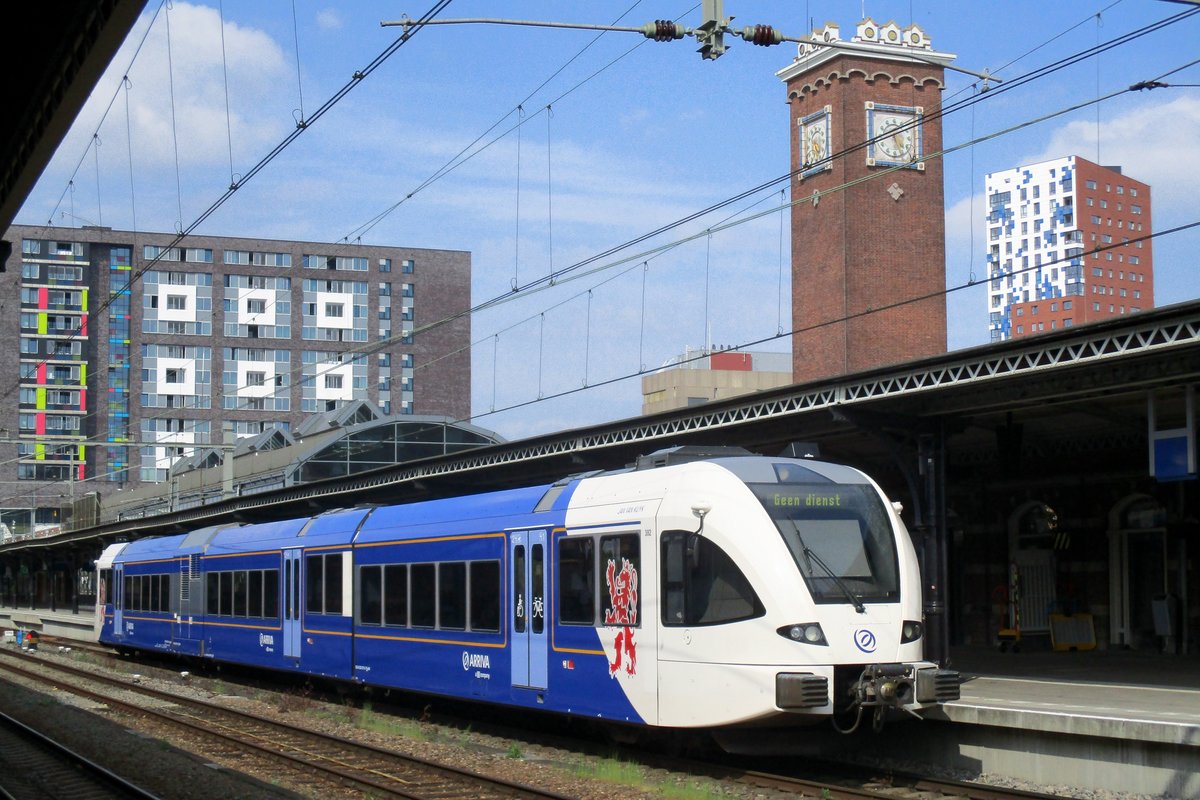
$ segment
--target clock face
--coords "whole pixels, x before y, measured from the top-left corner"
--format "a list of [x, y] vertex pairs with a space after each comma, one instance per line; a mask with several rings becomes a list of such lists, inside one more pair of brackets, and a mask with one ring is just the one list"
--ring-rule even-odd
[[911, 109], [876, 105], [868, 110], [870, 134], [873, 141], [868, 156], [869, 162], [888, 165], [912, 165], [921, 161], [921, 118], [920, 109]]
[[913, 125], [914, 117], [910, 114], [888, 114], [875, 114], [875, 128], [874, 135], [876, 148], [890, 161], [911, 162], [917, 155], [917, 128]]
[[827, 132], [824, 125], [811, 125], [806, 131], [805, 154], [805, 165], [811, 165], [827, 157], [826, 144]]
[[830, 154], [831, 131], [830, 127], [831, 111], [828, 106], [823, 109], [800, 119], [800, 159], [802, 163], [801, 178], [832, 168], [827, 161]]

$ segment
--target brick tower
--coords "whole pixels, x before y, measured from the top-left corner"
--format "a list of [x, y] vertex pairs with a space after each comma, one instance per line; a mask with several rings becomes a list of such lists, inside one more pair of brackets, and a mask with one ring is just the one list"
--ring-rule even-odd
[[[786, 83], [791, 122], [792, 229], [793, 377], [796, 382], [817, 380], [946, 352], [946, 335], [945, 272], [943, 169], [938, 153], [943, 145], [939, 109], [945, 67], [955, 56], [933, 51], [926, 33], [916, 26], [878, 25], [869, 18], [859, 23], [854, 39], [844, 43], [835, 24], [813, 32], [813, 39], [832, 45], [800, 44], [796, 60], [776, 74]], [[903, 303], [930, 294], [929, 300]]]

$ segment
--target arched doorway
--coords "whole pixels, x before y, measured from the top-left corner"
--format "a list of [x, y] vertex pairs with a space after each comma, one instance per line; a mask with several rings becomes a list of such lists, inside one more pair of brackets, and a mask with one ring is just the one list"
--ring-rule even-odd
[[1008, 517], [1009, 564], [1016, 572], [1016, 580], [1019, 586], [1019, 627], [1022, 634], [1048, 634], [1050, 630], [1050, 614], [1054, 611], [1057, 599], [1056, 590], [1055, 538], [1058, 527], [1058, 514], [1043, 501], [1031, 500], [1018, 506]]
[[1158, 646], [1160, 641], [1156, 630], [1154, 601], [1167, 595], [1169, 587], [1169, 562], [1166, 510], [1154, 497], [1136, 492], [1123, 498], [1110, 509], [1108, 521], [1110, 605], [1110, 644], [1131, 648]]

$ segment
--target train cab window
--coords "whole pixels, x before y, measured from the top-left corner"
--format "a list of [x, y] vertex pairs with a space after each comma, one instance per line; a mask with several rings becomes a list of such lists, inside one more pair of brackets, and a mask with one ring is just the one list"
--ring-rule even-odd
[[640, 626], [640, 596], [639, 592], [640, 556], [640, 543], [637, 533], [600, 537], [600, 562], [604, 572], [606, 590], [602, 592], [602, 622], [606, 625], [624, 625], [634, 627]]
[[359, 569], [359, 624], [377, 626], [382, 625], [382, 605], [383, 575], [381, 566], [364, 566]]
[[466, 626], [466, 562], [438, 563], [438, 625], [439, 629], [464, 630]]
[[477, 561], [469, 563], [469, 626], [472, 631], [498, 632], [500, 628], [500, 563], [496, 561]]
[[384, 625], [393, 626], [408, 626], [408, 569], [406, 565], [390, 565], [384, 568], [384, 582], [383, 586], [384, 606]]
[[697, 534], [687, 531], [668, 531], [662, 535], [662, 609], [664, 625], [694, 626], [724, 624], [763, 616], [765, 610], [749, 582], [731, 558], [717, 545]]
[[899, 597], [899, 565], [890, 513], [878, 492], [869, 484], [783, 483], [777, 484], [749, 484], [780, 533], [792, 556], [814, 601], [821, 604], [836, 604], [866, 602], [895, 602]]
[[310, 613], [342, 614], [342, 575], [343, 553], [334, 553], [321, 555], [309, 555], [306, 560], [306, 611]]
[[410, 603], [411, 626], [415, 628], [434, 628], [436, 623], [436, 570], [434, 564], [415, 564], [410, 567], [410, 582], [411, 586]]
[[[595, 589], [596, 585], [595, 544], [591, 537], [563, 537], [558, 540], [558, 619], [561, 624], [594, 626], [596, 622], [596, 604]], [[524, 575], [523, 570], [516, 574]]]

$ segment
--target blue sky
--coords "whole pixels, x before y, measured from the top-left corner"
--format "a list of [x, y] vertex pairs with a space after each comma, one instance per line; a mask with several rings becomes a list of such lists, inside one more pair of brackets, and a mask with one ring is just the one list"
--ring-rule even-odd
[[[788, 118], [783, 85], [773, 74], [793, 60], [794, 44], [761, 49], [733, 39], [723, 58], [705, 62], [691, 39], [661, 45], [635, 35], [507, 26], [445, 25], [425, 28], [328, 110], [197, 229], [201, 233], [332, 242], [360, 236], [365, 243], [470, 250], [473, 258], [473, 303], [512, 295], [473, 318], [473, 409], [476, 423], [513, 438], [638, 415], [641, 381], [630, 376], [704, 342], [788, 351], [790, 271], [779, 185], [585, 266], [543, 291], [514, 294], [509, 289], [586, 260], [788, 173]], [[159, 232], [188, 227], [228, 189], [390, 45], [400, 32], [379, 22], [421, 16], [431, 5], [226, 0], [221, 4], [175, 2], [169, 12], [152, 1], [17, 218], [21, 224], [98, 224]], [[1057, 112], [1181, 68], [1200, 57], [1200, 13], [1013, 90], [995, 93], [943, 120], [947, 147], [1022, 126], [946, 156], [947, 288], [984, 276], [983, 188], [986, 173], [1074, 153], [1151, 184], [1156, 232], [1200, 220], [1193, 187], [1200, 172], [1200, 88], [1200, 65], [1164, 77], [1171, 87], [1130, 93], [1064, 115]], [[1162, 0], [1082, 2], [787, 2], [724, 0], [734, 27], [769, 23], [792, 37], [834, 21], [848, 38], [861, 16], [924, 27], [936, 50], [957, 54], [955, 65], [1011, 80], [1190, 8]], [[454, 1], [439, 18], [491, 17], [636, 26], [657, 18], [700, 24], [700, 3], [663, 0], [575, 3]], [[1196, 298], [1200, 227], [1155, 241], [1156, 303], [1162, 305]], [[988, 310], [982, 284], [948, 294], [950, 350], [986, 343]], [[979, 89], [979, 79], [950, 71], [943, 101], [963, 100]]]

